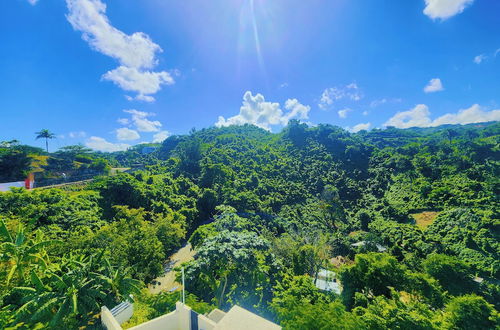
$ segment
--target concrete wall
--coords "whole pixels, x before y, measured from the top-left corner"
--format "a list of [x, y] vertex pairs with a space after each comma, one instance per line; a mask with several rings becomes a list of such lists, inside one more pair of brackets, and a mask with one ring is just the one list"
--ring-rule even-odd
[[174, 330], [183, 329], [178, 327], [178, 314], [176, 310], [170, 313], [162, 316], [141, 324], [137, 326], [130, 328], [130, 330], [169, 330]]
[[203, 315], [198, 315], [198, 326], [199, 330], [211, 330], [215, 328], [216, 324], [216, 323]]
[[125, 323], [126, 322], [132, 317], [134, 312], [133, 306], [132, 302], [128, 307], [124, 309], [118, 314], [114, 316], [118, 323], [121, 324]]
[[101, 309], [101, 322], [105, 329], [110, 330], [122, 330], [122, 328], [115, 318], [113, 316], [109, 309], [105, 306], [104, 305]]
[[[190, 316], [191, 308], [177, 301], [176, 306], [176, 310], [170, 313], [141, 324], [129, 329], [130, 330], [181, 330], [190, 329]], [[209, 330], [212, 328], [207, 328]]]
[[25, 182], [23, 181], [18, 181], [18, 182], [0, 183], [0, 191], [5, 192], [5, 191], [9, 191], [11, 187], [17, 187], [21, 188], [25, 187]]
[[180, 302], [176, 302], [176, 310], [179, 314], [178, 315], [178, 329], [190, 329], [191, 321], [191, 315], [190, 317], [191, 312], [191, 308], [188, 306]]

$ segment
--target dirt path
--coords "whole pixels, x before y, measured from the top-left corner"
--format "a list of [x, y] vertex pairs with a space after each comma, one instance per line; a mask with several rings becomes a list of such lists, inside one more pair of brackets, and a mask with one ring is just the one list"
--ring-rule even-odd
[[179, 266], [183, 263], [192, 260], [194, 256], [195, 252], [191, 247], [191, 243], [188, 243], [171, 256], [164, 268], [165, 270], [165, 274], [155, 279], [152, 283], [156, 284], [149, 284], [148, 288], [150, 292], [155, 294], [164, 291], [174, 291], [181, 288], [183, 286], [179, 283], [175, 282], [175, 277], [176, 273], [172, 269]]

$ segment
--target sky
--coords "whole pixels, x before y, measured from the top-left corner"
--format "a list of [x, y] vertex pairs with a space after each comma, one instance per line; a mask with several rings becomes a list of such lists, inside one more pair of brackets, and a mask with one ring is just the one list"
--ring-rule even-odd
[[35, 139], [35, 132], [47, 128], [58, 136], [51, 143], [52, 149], [79, 143], [100, 151], [119, 151], [139, 143], [160, 142], [172, 134], [187, 134], [192, 128], [252, 124], [278, 133], [290, 119], [298, 119], [311, 125], [326, 123], [354, 131], [392, 126], [403, 128], [458, 124], [500, 120], [500, 0], [233, 0], [7, 0], [0, 3], [0, 141], [16, 139], [24, 143], [43, 147], [44, 141]]

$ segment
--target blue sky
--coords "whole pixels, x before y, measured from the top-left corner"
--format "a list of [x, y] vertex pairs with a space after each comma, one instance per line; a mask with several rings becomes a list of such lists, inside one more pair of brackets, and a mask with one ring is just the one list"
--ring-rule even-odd
[[170, 134], [185, 134], [192, 128], [250, 123], [277, 132], [291, 119], [296, 118], [311, 124], [329, 123], [353, 130], [390, 126], [404, 127], [500, 120], [500, 0], [415, 0], [411, 1], [367, 0], [119, 0], [11, 0], [0, 2], [0, 107], [1, 119], [0, 140], [18, 139], [25, 143], [42, 146], [43, 142], [34, 140], [34, 132], [46, 127], [59, 136], [52, 143], [54, 148], [80, 142], [99, 150], [112, 151], [143, 142], [160, 141]]

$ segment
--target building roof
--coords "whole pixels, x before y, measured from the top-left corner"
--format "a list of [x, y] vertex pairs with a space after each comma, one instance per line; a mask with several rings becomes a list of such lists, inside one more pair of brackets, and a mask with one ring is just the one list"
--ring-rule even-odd
[[341, 290], [340, 285], [338, 281], [326, 281], [321, 279], [317, 279], [315, 283], [315, 286], [319, 289], [325, 291], [333, 292], [337, 294], [341, 294]]
[[276, 330], [281, 329], [281, 327], [272, 322], [265, 319], [245, 309], [235, 305], [222, 318], [217, 324], [213, 330], [253, 330], [257, 329], [262, 330]]
[[[376, 247], [379, 252], [385, 252], [387, 249], [387, 247], [385, 247], [377, 243], [376, 242]], [[351, 244], [351, 246], [356, 247], [360, 247], [366, 245], [366, 241], [362, 241], [355, 243]]]

